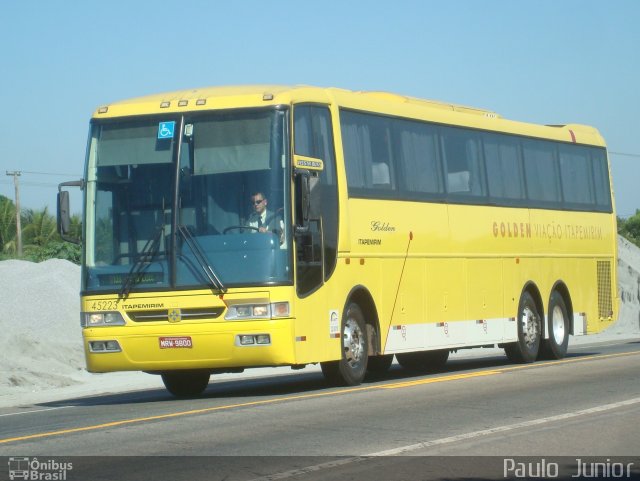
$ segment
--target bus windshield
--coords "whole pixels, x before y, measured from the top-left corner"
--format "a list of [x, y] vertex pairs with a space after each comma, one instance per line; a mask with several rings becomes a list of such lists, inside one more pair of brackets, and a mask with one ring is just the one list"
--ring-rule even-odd
[[93, 123], [88, 153], [85, 266], [83, 276], [83, 290], [123, 293], [173, 288], [209, 288], [221, 290], [227, 287], [292, 284], [290, 240], [289, 174], [285, 112], [273, 109], [228, 111], [190, 116], [150, 117]]

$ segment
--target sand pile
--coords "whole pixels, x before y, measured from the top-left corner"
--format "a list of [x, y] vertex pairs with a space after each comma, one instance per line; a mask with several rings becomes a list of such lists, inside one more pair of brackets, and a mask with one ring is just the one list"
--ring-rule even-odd
[[42, 389], [71, 385], [83, 375], [84, 356], [82, 349], [79, 308], [79, 291], [80, 267], [63, 260], [50, 260], [40, 263], [12, 260], [0, 262], [0, 336], [2, 340], [0, 352], [0, 392], [11, 388], [26, 387], [33, 389]]
[[80, 267], [65, 260], [54, 259], [39, 263], [14, 260], [0, 261], [0, 407], [48, 401], [101, 393], [152, 387], [163, 387], [159, 377], [137, 372], [98, 374], [87, 373], [85, 364], [80, 323]]
[[[23, 261], [0, 261], [0, 406], [26, 402], [32, 399], [27, 394], [40, 393], [40, 397], [64, 394], [78, 396], [101, 392], [140, 388], [151, 386], [162, 387], [159, 377], [138, 373], [113, 373], [98, 375], [86, 373], [81, 338], [79, 298], [80, 268], [65, 260], [50, 260], [39, 264]], [[619, 237], [619, 290], [622, 301], [619, 320], [607, 333], [632, 337], [640, 335], [640, 249]], [[587, 336], [584, 340], [600, 336]]]
[[619, 295], [621, 299], [620, 309], [618, 322], [608, 330], [618, 333], [640, 333], [640, 249], [622, 237], [618, 237], [618, 281]]

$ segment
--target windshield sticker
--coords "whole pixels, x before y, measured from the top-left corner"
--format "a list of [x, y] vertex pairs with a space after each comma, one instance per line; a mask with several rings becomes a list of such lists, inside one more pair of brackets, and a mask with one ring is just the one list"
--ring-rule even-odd
[[167, 121], [165, 122], [160, 122], [159, 124], [157, 137], [159, 140], [170, 139], [174, 138], [175, 126], [175, 121]]

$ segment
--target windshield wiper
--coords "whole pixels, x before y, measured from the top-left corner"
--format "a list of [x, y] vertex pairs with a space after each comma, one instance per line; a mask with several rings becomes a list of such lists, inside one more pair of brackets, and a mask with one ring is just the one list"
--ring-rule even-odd
[[138, 258], [131, 268], [124, 281], [119, 297], [123, 299], [127, 298], [133, 286], [139, 282], [142, 277], [141, 274], [144, 269], [152, 262], [158, 253], [163, 232], [164, 232], [164, 226], [158, 226], [153, 237], [149, 239], [143, 247]]
[[177, 228], [178, 233], [182, 236], [185, 242], [189, 247], [193, 253], [195, 259], [202, 269], [202, 270], [212, 286], [216, 289], [224, 293], [228, 290], [216, 274], [213, 268], [209, 263], [206, 255], [196, 240], [186, 226], [180, 224]]

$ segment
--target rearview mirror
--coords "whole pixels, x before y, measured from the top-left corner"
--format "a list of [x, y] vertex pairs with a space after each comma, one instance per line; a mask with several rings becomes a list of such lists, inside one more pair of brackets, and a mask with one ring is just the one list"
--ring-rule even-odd
[[68, 191], [61, 190], [64, 186], [84, 188], [84, 183], [83, 179], [78, 181], [70, 181], [59, 184], [59, 191], [57, 197], [57, 229], [62, 239], [68, 242], [78, 244], [82, 241], [79, 237], [70, 236], [71, 230], [70, 196]]
[[69, 191], [59, 191], [57, 199], [57, 221], [58, 231], [62, 237], [68, 234], [70, 230], [71, 219], [69, 207]]

